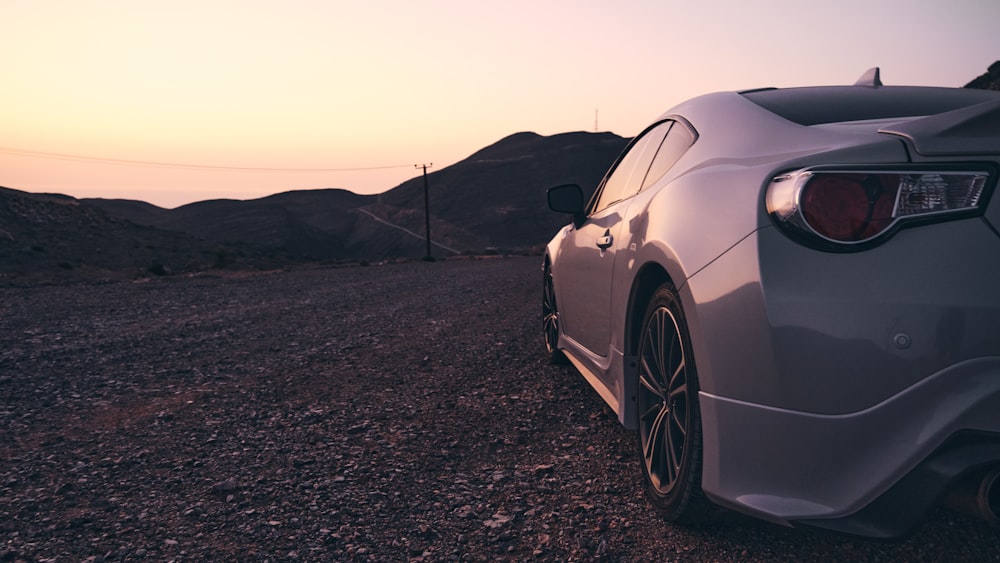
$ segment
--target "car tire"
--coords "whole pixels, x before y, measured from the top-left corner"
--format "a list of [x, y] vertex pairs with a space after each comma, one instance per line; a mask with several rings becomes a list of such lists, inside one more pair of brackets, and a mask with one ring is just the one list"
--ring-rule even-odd
[[665, 284], [655, 292], [644, 314], [637, 355], [638, 361], [636, 394], [639, 450], [646, 494], [667, 520], [680, 523], [695, 523], [705, 514], [708, 503], [701, 490], [702, 445], [700, 412], [698, 406], [698, 381], [689, 337], [679, 299], [671, 286]]
[[554, 288], [553, 277], [549, 263], [546, 261], [543, 271], [542, 321], [543, 336], [547, 354], [550, 361], [555, 364], [563, 364], [567, 363], [566, 357], [558, 347], [559, 332], [560, 328], [559, 321], [559, 316]]

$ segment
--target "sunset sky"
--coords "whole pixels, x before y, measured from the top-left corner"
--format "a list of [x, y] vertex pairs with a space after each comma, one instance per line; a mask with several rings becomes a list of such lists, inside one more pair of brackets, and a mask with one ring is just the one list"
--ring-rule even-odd
[[292, 189], [339, 188], [378, 194], [418, 174], [414, 164], [433, 163], [436, 171], [514, 132], [531, 131], [546, 135], [583, 130], [597, 129], [631, 137], [671, 105], [702, 93], [758, 87], [853, 83], [869, 67], [880, 66], [885, 84], [963, 86], [1000, 58], [1000, 3], [996, 0], [779, 0], [507, 1], [171, 0], [0, 0], [0, 187], [76, 196], [139, 199], [165, 207], [214, 198], [250, 199]]

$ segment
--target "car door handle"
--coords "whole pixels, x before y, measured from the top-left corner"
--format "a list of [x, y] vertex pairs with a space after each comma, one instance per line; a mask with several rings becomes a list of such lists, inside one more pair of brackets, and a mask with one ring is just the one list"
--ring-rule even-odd
[[597, 241], [597, 247], [603, 250], [608, 249], [613, 243], [613, 237], [608, 230], [605, 235], [598, 238]]

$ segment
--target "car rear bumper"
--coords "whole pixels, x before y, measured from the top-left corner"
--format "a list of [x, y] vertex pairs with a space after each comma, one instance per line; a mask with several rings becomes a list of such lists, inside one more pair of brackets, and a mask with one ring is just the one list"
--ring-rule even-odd
[[[920, 486], [911, 499], [927, 509], [963, 472], [982, 466], [1000, 464], [1000, 356], [961, 362], [871, 408], [851, 414], [825, 415], [792, 411], [732, 400], [705, 393], [700, 395], [705, 449], [703, 487], [710, 498], [724, 505], [780, 523], [803, 522], [842, 530], [873, 536], [897, 536], [925, 512], [905, 503], [879, 503], [879, 498], [896, 499], [901, 490], [888, 497], [894, 486], [911, 487], [904, 482], [908, 474]], [[948, 445], [962, 436], [974, 433], [983, 438], [962, 443], [961, 449]]]

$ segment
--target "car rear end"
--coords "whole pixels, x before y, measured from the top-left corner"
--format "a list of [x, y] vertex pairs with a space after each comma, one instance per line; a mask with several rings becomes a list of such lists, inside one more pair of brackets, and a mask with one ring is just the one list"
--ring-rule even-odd
[[[896, 89], [855, 119], [828, 123], [808, 119], [816, 100], [794, 100], [786, 117], [819, 129], [871, 129], [873, 135], [895, 139], [904, 146], [907, 158], [894, 162], [796, 164], [766, 180], [764, 199], [770, 221], [694, 279], [738, 259], [758, 267], [760, 284], [740, 298], [744, 311], [757, 307], [769, 330], [743, 336], [743, 377], [700, 395], [705, 437], [704, 490], [717, 502], [779, 522], [808, 524], [857, 534], [888, 537], [905, 533], [932, 505], [947, 496], [990, 521], [1000, 524], [1000, 196], [995, 195], [1000, 167], [1000, 97], [939, 91]], [[937, 110], [893, 107], [922, 101], [921, 91], [938, 101]], [[862, 95], [871, 101], [881, 95], [872, 87]], [[716, 368], [726, 361], [708, 360]]]

